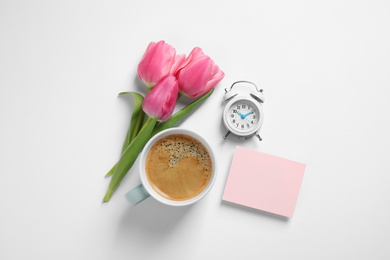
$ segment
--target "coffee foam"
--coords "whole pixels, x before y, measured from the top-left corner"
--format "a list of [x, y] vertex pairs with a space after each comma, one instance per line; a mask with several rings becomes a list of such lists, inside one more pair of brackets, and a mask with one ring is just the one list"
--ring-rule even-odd
[[170, 158], [168, 164], [171, 168], [177, 165], [177, 163], [184, 158], [192, 157], [199, 160], [203, 165], [206, 169], [206, 171], [210, 171], [211, 161], [210, 156], [203, 144], [197, 140], [191, 137], [187, 137], [184, 135], [176, 135], [168, 139], [164, 139], [160, 140], [157, 144], [157, 148], [159, 155], [164, 153], [168, 154]]
[[212, 171], [212, 163], [210, 155], [206, 147], [198, 140], [190, 136], [183, 134], [175, 134], [164, 137], [154, 144], [149, 152], [145, 168], [148, 181], [154, 190], [162, 196], [172, 200], [186, 200], [196, 196], [206, 188], [211, 177]]

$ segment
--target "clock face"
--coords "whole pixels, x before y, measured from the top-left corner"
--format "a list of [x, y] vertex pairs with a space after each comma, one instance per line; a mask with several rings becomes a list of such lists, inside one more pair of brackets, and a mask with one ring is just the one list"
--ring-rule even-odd
[[259, 121], [259, 117], [260, 115], [258, 107], [250, 100], [238, 100], [231, 105], [227, 110], [225, 116], [226, 120], [230, 127], [236, 131], [241, 132], [247, 132], [251, 131], [255, 129]]

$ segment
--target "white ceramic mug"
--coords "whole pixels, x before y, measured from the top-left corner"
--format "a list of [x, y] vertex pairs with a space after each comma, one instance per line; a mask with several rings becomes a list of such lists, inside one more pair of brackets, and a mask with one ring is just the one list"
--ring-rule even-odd
[[[187, 129], [179, 128], [172, 128], [162, 131], [151, 138], [145, 146], [140, 156], [139, 167], [140, 177], [142, 184], [136, 187], [124, 195], [129, 204], [133, 206], [141, 202], [150, 196], [158, 201], [167, 205], [176, 206], [184, 206], [192, 204], [198, 201], [204, 197], [211, 189], [216, 179], [217, 167], [216, 158], [214, 153], [210, 145], [202, 136], [195, 132]], [[148, 154], [153, 145], [159, 140], [164, 137], [173, 134], [185, 134], [193, 137], [200, 141], [204, 145], [208, 151], [210, 155], [212, 162], [212, 174], [208, 184], [202, 192], [196, 196], [187, 200], [181, 201], [170, 200], [159, 195], [152, 187], [148, 181], [146, 174], [145, 168], [146, 160]]]

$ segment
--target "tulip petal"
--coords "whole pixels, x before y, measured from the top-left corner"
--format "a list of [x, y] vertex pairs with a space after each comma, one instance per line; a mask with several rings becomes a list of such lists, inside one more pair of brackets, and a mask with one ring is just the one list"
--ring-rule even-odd
[[150, 54], [151, 49], [157, 44], [155, 42], [151, 42], [148, 46], [144, 54], [143, 55], [142, 59], [141, 59], [142, 61], [149, 52]]
[[188, 62], [186, 64], [186, 59], [185, 54], [176, 55], [175, 59], [174, 59], [172, 67], [170, 71], [170, 74], [175, 75], [177, 72], [178, 71], [185, 66]]
[[191, 56], [191, 60], [194, 60], [201, 56], [205, 56], [203, 50], [199, 47], [195, 47], [191, 52], [189, 56]]
[[206, 88], [200, 93], [198, 94], [201, 96], [208, 92], [209, 90], [213, 88], [223, 79], [225, 75], [223, 71], [219, 69], [217, 65], [215, 65], [218, 69], [216, 73], [210, 80], [207, 84]]
[[150, 43], [141, 61], [138, 66], [137, 70], [139, 78], [144, 84], [150, 88], [155, 86], [162, 78], [170, 73], [173, 64], [176, 56], [176, 50], [172, 46], [168, 44], [163, 41], [160, 41], [156, 43]]
[[185, 62], [189, 61], [177, 74], [179, 86], [179, 90], [181, 94], [192, 98], [196, 98], [201, 96], [208, 92], [212, 88], [224, 77], [224, 74], [211, 58], [203, 53], [202, 49], [196, 46], [191, 52]]
[[205, 90], [207, 83], [212, 76], [213, 65], [211, 60], [208, 56], [204, 56], [192, 61], [185, 69], [181, 70], [179, 76], [179, 84], [181, 92], [185, 95], [189, 97], [194, 97]]
[[168, 119], [172, 114], [174, 110], [178, 94], [178, 83], [175, 77], [171, 75], [168, 75], [162, 79], [146, 96], [143, 102], [142, 107], [145, 113], [150, 117], [156, 117], [157, 115], [159, 121], [164, 121]]

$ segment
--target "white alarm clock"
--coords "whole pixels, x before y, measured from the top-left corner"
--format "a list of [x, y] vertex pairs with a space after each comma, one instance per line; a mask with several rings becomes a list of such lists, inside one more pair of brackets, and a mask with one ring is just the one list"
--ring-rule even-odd
[[232, 132], [241, 139], [246, 139], [256, 135], [260, 141], [262, 140], [259, 134], [260, 129], [262, 125], [264, 117], [262, 106], [264, 102], [263, 90], [258, 88], [254, 83], [247, 81], [238, 81], [233, 83], [229, 90], [225, 88], [224, 100], [226, 103], [223, 114], [223, 121], [225, 126], [228, 131], [224, 137], [225, 140]]

